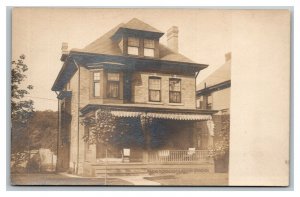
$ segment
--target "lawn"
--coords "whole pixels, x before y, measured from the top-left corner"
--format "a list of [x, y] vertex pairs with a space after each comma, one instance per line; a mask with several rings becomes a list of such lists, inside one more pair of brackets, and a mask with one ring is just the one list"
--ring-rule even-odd
[[226, 173], [204, 173], [192, 174], [191, 173], [187, 174], [173, 175], [165, 176], [147, 177], [146, 179], [153, 181], [158, 182], [163, 186], [227, 186], [228, 184], [228, 174]]
[[[58, 174], [37, 174], [34, 173], [30, 174], [12, 174], [11, 177], [11, 184], [14, 185], [55, 185], [59, 186], [64, 185], [91, 185], [95, 186], [97, 185], [101, 186], [105, 185], [105, 179], [103, 178], [85, 178], [69, 177], [64, 175]], [[108, 178], [107, 181], [107, 185], [132, 185], [132, 183], [116, 178]]]

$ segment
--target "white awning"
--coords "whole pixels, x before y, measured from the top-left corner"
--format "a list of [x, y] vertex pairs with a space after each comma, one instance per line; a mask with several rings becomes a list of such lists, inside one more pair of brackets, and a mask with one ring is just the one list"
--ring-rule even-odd
[[143, 113], [139, 112], [123, 111], [111, 111], [111, 113], [113, 116], [120, 117], [138, 117]]
[[151, 118], [163, 119], [178, 120], [210, 120], [212, 119], [211, 115], [199, 114], [178, 113], [167, 113], [151, 112], [147, 113], [143, 112], [122, 111], [111, 111], [112, 115], [118, 117], [134, 117], [145, 116]]

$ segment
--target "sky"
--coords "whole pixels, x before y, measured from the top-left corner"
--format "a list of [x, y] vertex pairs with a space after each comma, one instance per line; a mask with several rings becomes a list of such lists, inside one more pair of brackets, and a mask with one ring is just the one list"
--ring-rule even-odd
[[[55, 92], [50, 90], [62, 66], [60, 59], [62, 42], [68, 42], [69, 49], [76, 48], [82, 48], [95, 40], [120, 23], [125, 23], [133, 18], [137, 18], [145, 22], [159, 30], [165, 33], [172, 26], [177, 26], [179, 29], [179, 52], [185, 56], [198, 63], [210, 65], [205, 70], [201, 71], [197, 79], [198, 83], [219, 67], [225, 62], [225, 53], [231, 52], [231, 11], [217, 10], [183, 9], [78, 9], [47, 8], [14, 8], [12, 22], [12, 59], [15, 60], [22, 54], [26, 55], [25, 61], [29, 68], [25, 84], [30, 84], [35, 87], [27, 97], [34, 101], [35, 110], [57, 110], [57, 101]], [[161, 43], [166, 45], [166, 34], [160, 40]]]

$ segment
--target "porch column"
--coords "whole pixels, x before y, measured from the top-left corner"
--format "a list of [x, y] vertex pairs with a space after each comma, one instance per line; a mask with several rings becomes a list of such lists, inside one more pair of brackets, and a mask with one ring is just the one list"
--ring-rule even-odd
[[213, 146], [214, 131], [214, 126], [215, 128], [213, 120], [207, 120], [206, 124], [207, 122], [208, 134], [209, 134], [208, 137], [208, 146]]
[[146, 113], [145, 113], [140, 116], [140, 117], [142, 129], [143, 135], [144, 133], [145, 145], [145, 151], [143, 151], [143, 162], [148, 162], [149, 160], [149, 155], [151, 147], [151, 135], [149, 127], [152, 121], [152, 118], [148, 117]]

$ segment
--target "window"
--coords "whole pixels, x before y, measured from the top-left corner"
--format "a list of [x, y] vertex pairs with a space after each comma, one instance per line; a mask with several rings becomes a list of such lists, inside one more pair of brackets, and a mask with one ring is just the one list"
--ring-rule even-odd
[[169, 102], [172, 103], [181, 103], [181, 80], [179, 79], [169, 79]]
[[212, 99], [212, 95], [210, 94], [208, 95], [207, 96], [207, 109], [212, 109], [213, 105], [212, 107], [212, 101], [213, 103]]
[[204, 109], [204, 107], [203, 96], [200, 96], [199, 101], [199, 107], [200, 109]]
[[133, 55], [139, 55], [139, 39], [134, 37], [128, 37], [128, 54]]
[[119, 73], [108, 73], [107, 76], [107, 97], [110, 98], [118, 98], [119, 96], [119, 92], [120, 78]]
[[146, 39], [144, 39], [144, 56], [153, 57], [154, 57], [154, 47], [155, 49], [154, 44], [154, 40]]
[[156, 102], [160, 102], [161, 100], [161, 78], [159, 77], [149, 77], [149, 101]]
[[93, 75], [93, 93], [94, 97], [99, 97], [100, 95], [100, 72], [94, 72]]

